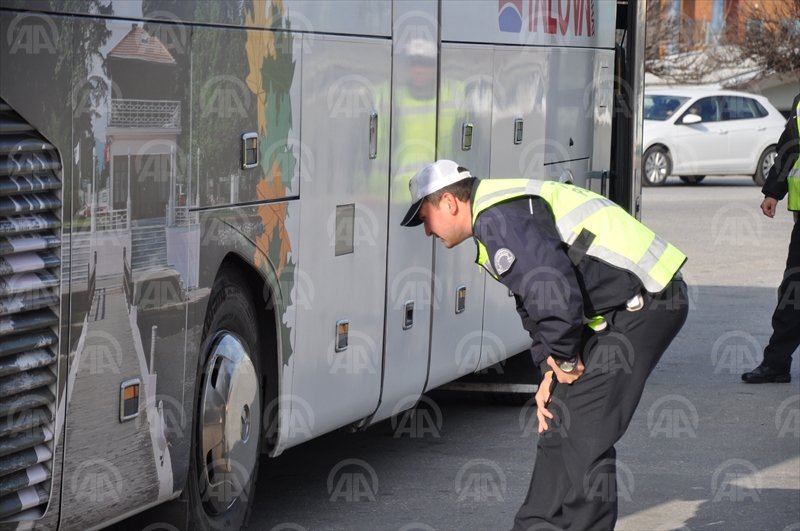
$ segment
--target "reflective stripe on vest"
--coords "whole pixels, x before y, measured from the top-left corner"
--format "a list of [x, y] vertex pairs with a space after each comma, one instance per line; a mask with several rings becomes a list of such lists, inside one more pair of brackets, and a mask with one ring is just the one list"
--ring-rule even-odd
[[[663, 290], [686, 260], [686, 256], [673, 246], [641, 224], [616, 204], [602, 196], [575, 186], [556, 182], [521, 179], [486, 179], [479, 182], [473, 205], [472, 220], [473, 227], [481, 212], [501, 202], [527, 196], [541, 197], [548, 203], [555, 218], [556, 226], [563, 242], [571, 245], [585, 227], [596, 236], [586, 254], [616, 267], [629, 271], [639, 278], [648, 292], [657, 293]], [[491, 275], [496, 278], [486, 247], [476, 238], [478, 249], [477, 263], [484, 266]]]
[[[787, 206], [790, 211], [800, 211], [800, 153], [788, 175], [788, 202]], [[796, 112], [797, 114], [798, 142], [800, 145], [800, 101], [798, 101]]]

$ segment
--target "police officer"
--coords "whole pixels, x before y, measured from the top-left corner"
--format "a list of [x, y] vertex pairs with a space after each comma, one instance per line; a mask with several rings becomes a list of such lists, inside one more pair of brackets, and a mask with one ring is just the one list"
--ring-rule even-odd
[[[678, 272], [687, 257], [606, 198], [572, 185], [524, 179], [477, 179], [453, 161], [440, 160], [418, 172], [409, 183], [413, 203], [401, 224], [407, 226], [424, 225], [426, 234], [439, 238], [448, 249], [473, 236], [478, 248], [478, 264], [514, 293], [522, 323], [532, 338], [531, 354], [544, 373], [536, 397], [540, 434], [533, 475], [527, 496], [515, 519], [514, 530], [526, 530], [543, 523], [561, 529], [612, 530], [617, 519], [615, 454], [614, 445], [625, 432], [640, 399], [646, 379], [683, 324], [688, 313], [686, 287]], [[558, 287], [560, 294], [543, 305], [535, 287], [542, 282]]]
[[779, 288], [779, 300], [772, 317], [773, 333], [765, 350], [762, 363], [752, 371], [742, 374], [742, 380], [748, 383], [790, 383], [790, 370], [793, 354], [800, 344], [800, 223], [798, 217], [800, 210], [800, 136], [800, 93], [793, 102], [793, 109], [778, 143], [778, 156], [769, 173], [761, 192], [766, 196], [761, 205], [762, 212], [770, 218], [774, 217], [778, 201], [783, 199], [788, 193], [788, 209], [794, 213], [794, 226], [790, 240], [789, 251], [783, 280]]

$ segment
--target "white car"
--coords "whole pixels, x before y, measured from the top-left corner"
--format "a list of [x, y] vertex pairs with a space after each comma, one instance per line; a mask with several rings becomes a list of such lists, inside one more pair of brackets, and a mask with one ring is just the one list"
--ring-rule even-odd
[[764, 97], [741, 92], [692, 88], [686, 89], [650, 89], [645, 93], [643, 143], [643, 186], [657, 186], [663, 184], [670, 175], [678, 175], [685, 183], [696, 184], [708, 175], [752, 174], [755, 184], [762, 185], [776, 157], [775, 147], [787, 120]]

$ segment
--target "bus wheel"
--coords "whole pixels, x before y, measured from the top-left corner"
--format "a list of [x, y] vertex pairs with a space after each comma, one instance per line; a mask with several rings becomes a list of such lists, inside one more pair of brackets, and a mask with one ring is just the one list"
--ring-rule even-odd
[[190, 529], [204, 530], [239, 529], [246, 525], [254, 495], [260, 452], [262, 404], [261, 380], [257, 355], [260, 345], [254, 306], [241, 274], [236, 269], [228, 268], [221, 271], [212, 289], [203, 332], [202, 362], [196, 382], [192, 451], [186, 491], [189, 504]]

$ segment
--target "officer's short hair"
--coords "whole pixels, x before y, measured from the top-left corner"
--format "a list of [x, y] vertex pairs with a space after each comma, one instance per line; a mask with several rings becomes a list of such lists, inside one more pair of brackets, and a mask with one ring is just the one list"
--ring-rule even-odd
[[476, 177], [469, 177], [456, 182], [426, 196], [425, 200], [435, 207], [438, 207], [444, 194], [449, 193], [453, 195], [457, 200], [464, 202], [469, 202], [471, 197], [474, 184]]

